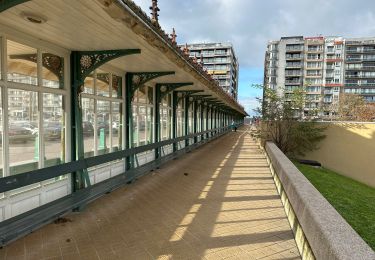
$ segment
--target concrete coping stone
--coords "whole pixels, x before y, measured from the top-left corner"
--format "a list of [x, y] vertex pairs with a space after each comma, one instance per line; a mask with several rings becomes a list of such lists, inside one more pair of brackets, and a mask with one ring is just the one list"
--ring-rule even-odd
[[275, 144], [271, 142], [267, 142], [265, 148], [274, 169], [280, 180], [305, 235], [308, 241], [316, 259], [338, 259], [375, 260], [375, 253], [355, 231], [297, 168]]

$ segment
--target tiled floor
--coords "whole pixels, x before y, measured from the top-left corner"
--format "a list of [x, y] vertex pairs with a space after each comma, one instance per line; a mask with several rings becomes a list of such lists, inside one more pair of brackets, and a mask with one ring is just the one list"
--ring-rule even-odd
[[51, 224], [0, 250], [0, 259], [222, 259], [300, 259], [296, 245], [264, 156], [251, 139], [246, 129], [231, 133], [165, 165], [160, 169], [142, 178], [135, 183], [105, 196], [91, 204], [82, 212], [68, 215], [65, 223]]

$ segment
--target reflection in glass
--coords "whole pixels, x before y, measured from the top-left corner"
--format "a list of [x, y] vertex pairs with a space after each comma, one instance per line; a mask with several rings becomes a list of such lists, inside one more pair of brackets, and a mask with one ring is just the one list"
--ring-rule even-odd
[[151, 107], [147, 107], [147, 139], [147, 143], [149, 144], [153, 143], [153, 128], [154, 124], [153, 113], [153, 108]]
[[147, 94], [146, 92], [147, 88], [143, 85], [139, 87], [138, 92], [138, 103], [146, 103], [146, 97], [147, 99], [146, 94]]
[[[3, 79], [2, 70], [3, 66], [2, 61], [2, 51], [0, 51], [0, 80]], [[1, 36], [0, 39], [0, 50], [4, 49], [2, 47], [2, 41], [3, 43], [2, 38]]]
[[146, 116], [147, 118], [146, 110], [146, 106], [139, 106], [138, 115], [138, 133], [139, 145], [145, 145], [146, 143]]
[[152, 87], [148, 87], [148, 91], [147, 95], [148, 99], [148, 104], [152, 104], [151, 105], [153, 104], [153, 89]]
[[134, 147], [138, 146], [138, 119], [137, 106], [135, 105], [132, 106], [133, 120], [133, 140], [132, 147]]
[[8, 134], [9, 142], [9, 154], [10, 174], [12, 175], [33, 170], [38, 168], [39, 154], [38, 125], [38, 97], [36, 92], [13, 89], [8, 89], [8, 103], [9, 123], [8, 127], [9, 135]]
[[122, 95], [122, 78], [118, 76], [114, 75], [112, 75], [112, 97], [117, 98], [121, 97]]
[[94, 122], [94, 99], [84, 98], [81, 99], [82, 105], [82, 125], [83, 129], [84, 145], [85, 157], [89, 157], [94, 156], [94, 126], [93, 128]]
[[122, 132], [121, 113], [121, 104], [118, 102], [112, 102], [112, 147], [113, 151], [117, 151], [117, 150], [121, 149], [122, 145]]
[[94, 94], [94, 84], [95, 80], [94, 79], [94, 75], [93, 74], [89, 75], [89, 76], [85, 78], [84, 83], [84, 88], [83, 92], [89, 94]]
[[102, 96], [109, 97], [109, 90], [110, 74], [108, 73], [106, 73], [100, 70], [97, 70], [96, 77], [96, 93], [98, 96]]
[[[3, 121], [3, 109], [0, 109], [0, 178], [3, 177], [4, 177], [3, 168], [3, 150], [2, 146], [3, 134], [3, 127], [2, 129]], [[2, 103], [1, 92], [0, 90], [0, 108], [2, 107]], [[1, 42], [0, 43], [0, 48], [1, 46]], [[1, 66], [0, 68], [1, 70]], [[0, 39], [1, 40], [1, 37]]]
[[57, 94], [43, 93], [43, 129], [45, 152], [45, 167], [56, 165], [65, 162], [65, 136], [64, 127], [65, 123], [63, 107], [63, 100], [62, 95]]
[[64, 60], [63, 58], [58, 56], [51, 53], [42, 53], [42, 83], [44, 87], [58, 88], [62, 89], [64, 86]]
[[8, 81], [21, 83], [25, 84], [36, 85], [38, 84], [37, 73], [37, 50], [33, 48], [8, 40], [7, 41], [7, 63], [8, 69], [7, 73]]
[[104, 101], [98, 100], [97, 103], [97, 126], [98, 140], [97, 145], [98, 155], [103, 154], [109, 152], [108, 145], [109, 147], [110, 141], [110, 128], [109, 124], [110, 110], [110, 102], [108, 101]]

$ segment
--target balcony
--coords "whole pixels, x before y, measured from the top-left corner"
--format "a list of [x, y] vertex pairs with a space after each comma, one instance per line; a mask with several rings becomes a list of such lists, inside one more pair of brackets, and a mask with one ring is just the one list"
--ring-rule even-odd
[[372, 71], [375, 70], [375, 66], [361, 66], [357, 67], [347, 67], [344, 69], [349, 70], [365, 70], [369, 71], [368, 70]]
[[358, 82], [360, 83], [345, 83], [345, 84], [346, 87], [350, 86], [348, 87], [354, 86], [354, 87], [356, 86], [375, 87], [375, 83], [362, 83]]
[[347, 56], [346, 61], [353, 62], [358, 62], [362, 61], [362, 58], [360, 57], [348, 57]]
[[286, 68], [301, 68], [303, 64], [301, 63], [294, 63], [290, 64], [286, 64]]
[[324, 90], [324, 94], [327, 95], [332, 95], [333, 93], [333, 91], [331, 90]]
[[345, 77], [348, 78], [375, 78], [375, 76], [368, 75], [358, 74], [357, 75], [351, 74], [346, 74]]
[[285, 50], [287, 51], [285, 52], [302, 52], [303, 50], [303, 46], [287, 46]]
[[285, 84], [288, 84], [297, 85], [302, 83], [302, 80], [285, 80]]
[[322, 76], [322, 74], [318, 75], [320, 74], [315, 74], [311, 75], [305, 75], [306, 78], [321, 78]]
[[291, 56], [286, 56], [286, 60], [302, 60], [303, 58], [303, 56], [301, 55], [293, 56], [295, 55]]

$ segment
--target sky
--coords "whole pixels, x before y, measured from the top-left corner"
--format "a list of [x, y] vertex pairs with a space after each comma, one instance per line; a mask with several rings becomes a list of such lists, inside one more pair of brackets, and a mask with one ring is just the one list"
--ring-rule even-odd
[[[240, 70], [239, 75], [239, 101], [250, 115], [254, 115], [253, 109], [259, 105], [255, 99], [263, 94], [259, 88], [252, 87], [253, 84], [263, 84], [263, 76], [264, 57], [267, 44], [270, 40], [278, 40], [284, 36], [314, 36], [375, 37], [375, 0], [245, 0], [158, 0], [160, 11], [159, 22], [164, 31], [170, 33], [174, 27], [177, 34], [177, 44], [209, 42], [231, 42], [239, 61]], [[150, 13], [151, 0], [134, 0], [146, 13]]]

